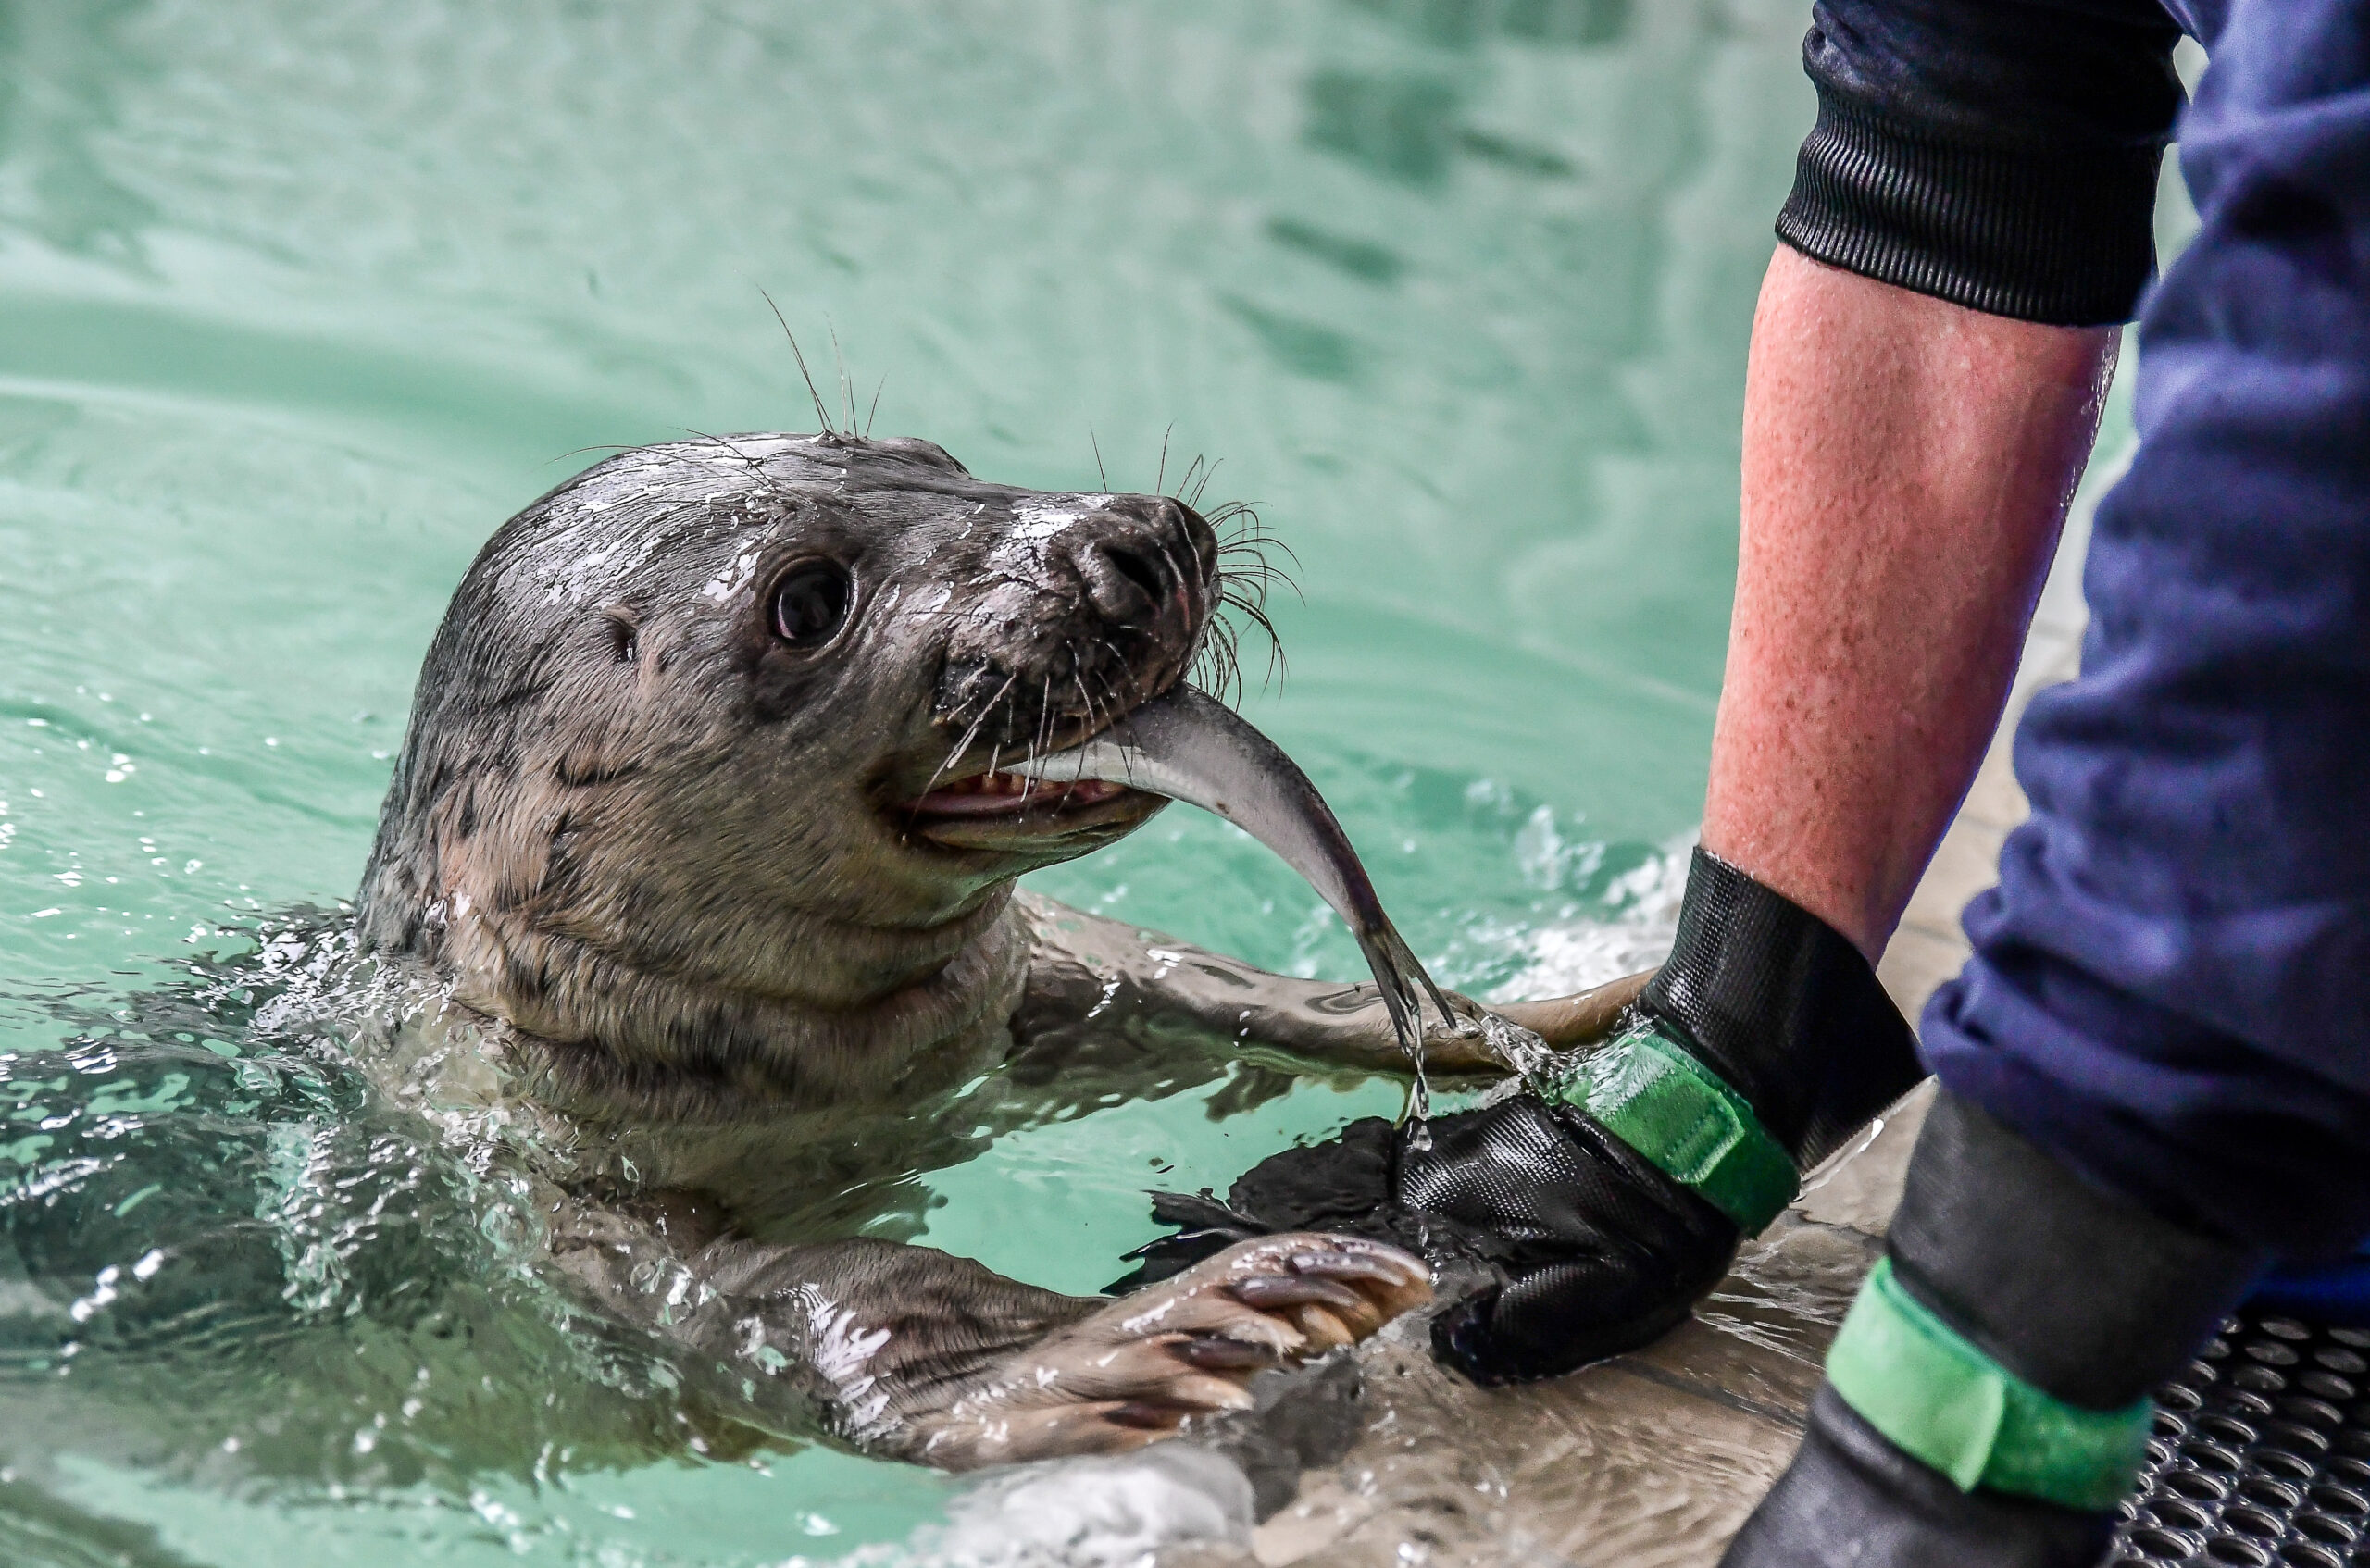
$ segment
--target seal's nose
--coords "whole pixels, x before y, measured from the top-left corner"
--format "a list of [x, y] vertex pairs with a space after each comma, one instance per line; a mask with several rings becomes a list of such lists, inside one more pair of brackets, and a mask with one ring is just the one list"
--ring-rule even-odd
[[1136, 621], [1153, 613], [1168, 597], [1175, 574], [1165, 570], [1149, 541], [1123, 537], [1091, 540], [1072, 548], [1072, 562], [1096, 609], [1113, 622]]
[[1207, 525], [1188, 508], [1166, 497], [1128, 497], [1082, 518], [1057, 540], [1057, 548], [1067, 557], [1094, 609], [1114, 626], [1149, 628], [1147, 623], [1166, 614], [1178, 615], [1195, 623], [1214, 554]]

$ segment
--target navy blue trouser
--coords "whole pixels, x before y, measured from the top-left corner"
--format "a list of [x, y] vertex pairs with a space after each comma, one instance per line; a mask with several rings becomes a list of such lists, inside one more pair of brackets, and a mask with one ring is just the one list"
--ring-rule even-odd
[[1925, 1014], [1924, 1050], [1941, 1080], [2077, 1168], [2176, 1221], [2300, 1256], [2348, 1247], [2370, 1233], [2370, 0], [2201, 0], [2170, 7], [2208, 49], [2211, 64], [2180, 128], [2180, 165], [2203, 226], [2148, 297], [2139, 332], [2137, 458], [2099, 508], [2084, 579], [2091, 616], [2079, 678], [2035, 699], [2015, 739], [2015, 763], [2033, 816], [2006, 841], [1998, 885], [1965, 915], [1975, 955]]

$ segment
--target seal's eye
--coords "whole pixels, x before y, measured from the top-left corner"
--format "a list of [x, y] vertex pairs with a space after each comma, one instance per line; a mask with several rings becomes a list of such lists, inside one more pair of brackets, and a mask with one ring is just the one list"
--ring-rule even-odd
[[848, 570], [834, 562], [812, 562], [794, 568], [776, 587], [773, 603], [773, 629], [778, 636], [794, 648], [814, 648], [830, 640], [846, 619], [854, 588]]

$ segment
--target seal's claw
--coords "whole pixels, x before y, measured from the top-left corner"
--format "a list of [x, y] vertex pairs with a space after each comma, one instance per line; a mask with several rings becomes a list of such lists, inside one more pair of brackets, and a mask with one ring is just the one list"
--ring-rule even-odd
[[1185, 1413], [1178, 1408], [1143, 1401], [1123, 1401], [1105, 1407], [1091, 1407], [1103, 1411], [1104, 1419], [1116, 1425], [1139, 1431], [1150, 1435], [1166, 1435], [1173, 1431]]
[[1403, 1287], [1424, 1277], [1420, 1265], [1411, 1271], [1406, 1261], [1341, 1251], [1293, 1253], [1286, 1262], [1295, 1274], [1341, 1279], [1368, 1279], [1394, 1287]]
[[1264, 1311], [1315, 1303], [1357, 1312], [1366, 1305], [1366, 1298], [1349, 1287], [1316, 1276], [1259, 1276], [1230, 1286], [1229, 1292], [1239, 1300]]
[[1187, 1337], [1174, 1350], [1178, 1357], [1201, 1369], [1222, 1371], [1259, 1371], [1279, 1365], [1283, 1358], [1281, 1353], [1257, 1343], [1214, 1335]]
[[1181, 1403], [1208, 1410], [1253, 1409], [1257, 1401], [1239, 1384], [1228, 1378], [1204, 1373], [1180, 1375], [1166, 1385], [1166, 1392]]
[[1353, 1343], [1365, 1336], [1321, 1305], [1312, 1303], [1301, 1305], [1293, 1309], [1294, 1319], [1310, 1342], [1321, 1351]]
[[1109, 1400], [1068, 1404], [1031, 1410], [973, 1411], [961, 1407], [928, 1423], [907, 1450], [907, 1457], [945, 1469], [964, 1471], [990, 1465], [1078, 1454], [1123, 1452], [1172, 1433], [1182, 1412], [1146, 1403]]
[[1264, 1238], [1238, 1244], [1170, 1279], [1107, 1305], [1001, 1363], [944, 1410], [917, 1420], [928, 1462], [951, 1470], [1067, 1453], [1116, 1452], [1166, 1435], [1198, 1414], [1252, 1407], [1248, 1380], [1259, 1371], [1304, 1361], [1366, 1337], [1385, 1323], [1429, 1299], [1428, 1273], [1419, 1260], [1384, 1244], [1355, 1238], [1304, 1233]]

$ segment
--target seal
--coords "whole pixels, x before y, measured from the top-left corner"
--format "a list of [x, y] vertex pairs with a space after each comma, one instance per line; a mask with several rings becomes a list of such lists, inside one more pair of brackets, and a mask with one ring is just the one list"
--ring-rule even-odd
[[[794, 1433], [817, 1429], [944, 1468], [1136, 1446], [1208, 1412], [1248, 1407], [1247, 1379], [1361, 1338], [1428, 1296], [1425, 1265], [1386, 1244], [1313, 1233], [1255, 1239], [1119, 1301], [1046, 1291], [904, 1239], [918, 1228], [917, 1173], [967, 1158], [1012, 1127], [1209, 1082], [1254, 1055], [1270, 1090], [1282, 1073], [1404, 1070], [1375, 988], [1299, 981], [1016, 892], [1017, 876], [1116, 841], [1166, 803], [1119, 783], [1032, 784], [1016, 767], [1090, 738], [1179, 681], [1210, 646], [1225, 591], [1225, 549], [1208, 519], [1173, 496], [1034, 492], [981, 481], [932, 442], [825, 432], [692, 439], [619, 453], [555, 489], [500, 528], [469, 567], [431, 644], [356, 906], [359, 943], [406, 998], [371, 1057], [382, 1083], [431, 1114], [493, 1110], [519, 1179], [536, 1182], [553, 1263], [610, 1311], [667, 1329], [718, 1367], [735, 1419]], [[1636, 987], [1628, 982], [1587, 996], [1499, 1010], [1563, 1045], [1601, 1034]], [[1499, 1071], [1470, 1040], [1442, 1037], [1434, 1070]]]

